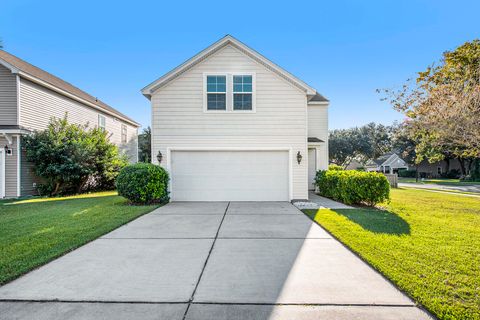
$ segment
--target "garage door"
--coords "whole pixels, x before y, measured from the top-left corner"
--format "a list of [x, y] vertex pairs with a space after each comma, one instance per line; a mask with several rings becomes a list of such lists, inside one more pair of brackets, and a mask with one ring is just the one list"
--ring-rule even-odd
[[289, 174], [288, 151], [171, 151], [171, 197], [173, 201], [289, 201]]

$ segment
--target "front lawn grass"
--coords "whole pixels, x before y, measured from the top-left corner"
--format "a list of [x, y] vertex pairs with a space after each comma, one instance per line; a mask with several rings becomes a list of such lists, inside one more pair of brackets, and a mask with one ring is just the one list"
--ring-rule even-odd
[[75, 196], [54, 198], [34, 198], [22, 200], [8, 200], [0, 201], [0, 284], [10, 281], [17, 277], [98, 237], [124, 224], [141, 215], [153, 210], [156, 206], [133, 206], [127, 205], [126, 200], [113, 192], [100, 192]]
[[409, 189], [393, 189], [391, 193], [391, 204], [385, 204], [385, 210], [366, 208], [335, 210], [324, 209], [318, 210], [305, 210], [306, 214], [330, 232], [393, 282], [415, 300], [441, 319], [480, 319], [480, 203], [479, 198]]

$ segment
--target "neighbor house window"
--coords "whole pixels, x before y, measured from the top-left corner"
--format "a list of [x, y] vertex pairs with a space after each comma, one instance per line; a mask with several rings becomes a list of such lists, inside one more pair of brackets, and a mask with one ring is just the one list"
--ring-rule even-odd
[[98, 128], [99, 128], [104, 131], [105, 131], [106, 125], [106, 120], [105, 116], [101, 115], [99, 115], [98, 118]]
[[226, 77], [225, 75], [208, 75], [207, 78], [207, 110], [226, 110], [226, 94], [227, 90]]
[[252, 81], [252, 75], [233, 75], [233, 110], [252, 110], [252, 96], [253, 92]]
[[124, 124], [122, 124], [121, 129], [121, 142], [123, 143], [127, 143], [127, 126]]

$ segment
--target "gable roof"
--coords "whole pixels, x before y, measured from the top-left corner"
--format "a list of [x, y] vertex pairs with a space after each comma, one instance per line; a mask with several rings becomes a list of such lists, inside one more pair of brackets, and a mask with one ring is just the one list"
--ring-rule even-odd
[[230, 35], [225, 36], [197, 54], [177, 67], [143, 88], [141, 91], [143, 95], [150, 99], [151, 96], [154, 91], [163, 86], [178, 76], [226, 46], [230, 45], [238, 49], [251, 58], [277, 74], [302, 90], [309, 96], [314, 96], [318, 93], [316, 90], [301, 80], [274, 63], [259, 53], [249, 47]]
[[384, 154], [379, 157], [375, 159], [370, 160], [367, 162], [367, 166], [380, 166], [384, 164], [393, 157], [395, 157], [405, 162], [398, 154], [391, 152]]
[[69, 83], [35, 66], [3, 50], [0, 50], [0, 64], [4, 65], [12, 71], [29, 80], [31, 80], [40, 84], [45, 83], [57, 89], [82, 100], [80, 102], [89, 104], [109, 114], [111, 114], [139, 128], [140, 124], [112, 107], [85, 92]]
[[374, 162], [379, 165], [380, 165], [387, 161], [393, 154], [394, 153], [386, 153], [375, 159], [373, 159], [373, 163]]

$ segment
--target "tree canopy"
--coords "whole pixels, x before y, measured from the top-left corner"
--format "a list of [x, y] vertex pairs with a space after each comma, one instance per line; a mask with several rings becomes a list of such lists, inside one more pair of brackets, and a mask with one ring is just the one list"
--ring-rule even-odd
[[392, 136], [395, 126], [386, 126], [381, 124], [371, 123], [360, 127], [356, 127], [347, 129], [340, 129], [332, 130], [329, 135], [329, 158], [332, 163], [345, 167], [354, 159], [359, 161], [364, 164], [370, 159], [374, 159], [392, 150]]
[[151, 127], [146, 127], [148, 128], [144, 128], [142, 133], [138, 135], [138, 142], [139, 162], [143, 162], [150, 163], [151, 161]]
[[[462, 163], [480, 157], [480, 40], [473, 40], [462, 45], [450, 52], [445, 52], [439, 64], [428, 67], [425, 71], [419, 72], [416, 81], [409, 80], [400, 90], [383, 90], [394, 109], [404, 113], [408, 119], [409, 136], [416, 141], [416, 163], [420, 162], [424, 159], [433, 162], [452, 157], [458, 158]], [[466, 174], [464, 164], [462, 166], [462, 173]]]

